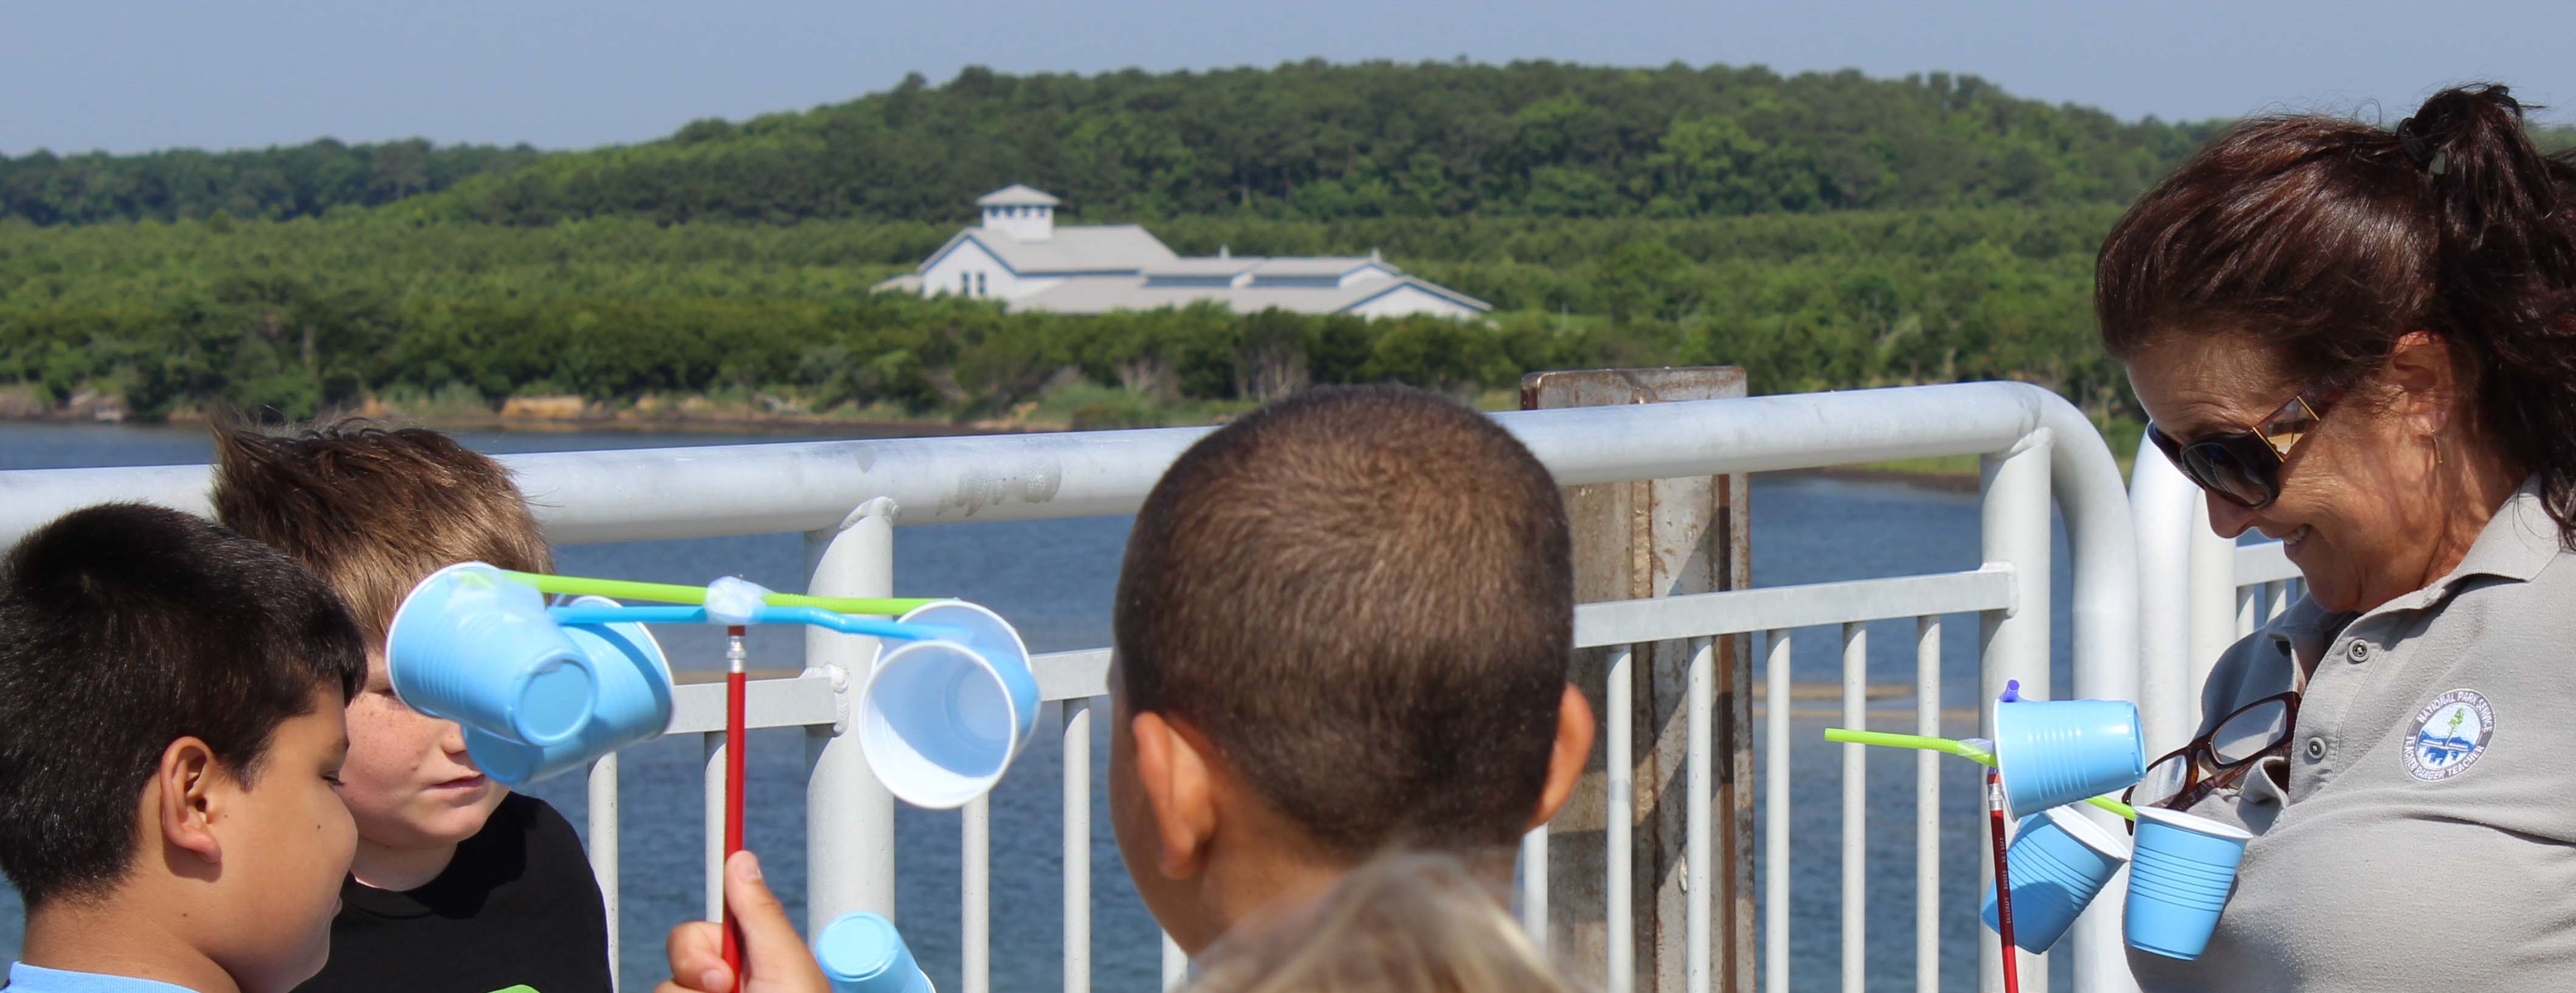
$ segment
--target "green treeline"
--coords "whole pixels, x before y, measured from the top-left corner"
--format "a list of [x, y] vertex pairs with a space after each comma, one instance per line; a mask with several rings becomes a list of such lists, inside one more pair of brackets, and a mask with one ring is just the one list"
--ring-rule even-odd
[[931, 224], [849, 221], [773, 226], [598, 220], [531, 228], [461, 224], [416, 228], [348, 220], [154, 222], [62, 228], [0, 223], [0, 383], [26, 383], [57, 401], [81, 389], [121, 394], [141, 416], [218, 401], [302, 416], [370, 394], [468, 392], [480, 399], [571, 393], [615, 404], [652, 394], [758, 390], [802, 397], [813, 405], [886, 404], [918, 415], [980, 417], [1077, 380], [1117, 389], [1131, 407], [1095, 421], [1150, 420], [1158, 403], [1255, 398], [1297, 382], [1400, 380], [1460, 391], [1509, 386], [1524, 370], [1610, 364], [1741, 362], [1762, 391], [2013, 376], [2048, 382], [2102, 410], [2118, 403], [2115, 377], [2091, 343], [2086, 299], [2093, 242], [2117, 208], [2088, 206], [1762, 216], [1679, 221], [1390, 219], [1333, 223], [1197, 218], [1159, 226], [1180, 250], [1356, 252], [1380, 244], [1407, 269], [1503, 304], [1492, 322], [1378, 321], [1200, 310], [1082, 317], [1004, 313], [992, 303], [869, 294], [871, 283], [909, 267], [949, 232]]
[[41, 150], [15, 159], [0, 155], [0, 219], [17, 219], [41, 225], [95, 223], [121, 220], [202, 218], [221, 212], [236, 218], [281, 219], [322, 215], [337, 207], [370, 207], [445, 189], [473, 176], [505, 173], [540, 156], [530, 147], [437, 146], [419, 139], [355, 146], [325, 139], [298, 146], [227, 152], [175, 150], [128, 156], [94, 153], [60, 156]]
[[1878, 81], [1853, 72], [1783, 76], [1759, 67], [1627, 69], [1547, 63], [1333, 65], [1317, 61], [1264, 70], [1011, 76], [971, 67], [941, 86], [913, 76], [892, 91], [802, 113], [695, 122], [662, 142], [549, 157], [506, 176], [482, 178], [415, 205], [420, 216], [531, 225], [600, 216], [776, 222], [814, 218], [965, 219], [971, 198], [1014, 181], [1040, 186], [1067, 200], [1068, 218], [1168, 218], [1217, 213], [1316, 219], [1398, 216], [1659, 217], [2125, 201], [2210, 134], [2212, 124], [2123, 123], [2100, 111], [2015, 98], [1976, 77], [1941, 74]]
[[[1264, 70], [1011, 76], [971, 67], [936, 87], [914, 75], [892, 90], [811, 111], [692, 123], [663, 140], [573, 153], [405, 142], [351, 146], [328, 140], [256, 151], [0, 156], [0, 215], [42, 225], [210, 217], [285, 219], [412, 200], [394, 214], [411, 219], [540, 224], [605, 216], [774, 223], [827, 218], [960, 222], [972, 197], [1012, 182], [1034, 183], [1067, 199], [1067, 220], [1166, 219], [1218, 214], [1326, 220], [1383, 217], [1701, 217], [1767, 213], [2125, 202], [2215, 132], [2220, 123], [2121, 122], [2094, 109], [2017, 98], [1974, 76], [1937, 73], [1883, 81], [1851, 72], [1782, 76], [1760, 67], [1634, 69], [1531, 62], [1504, 65], [1305, 62]], [[2539, 131], [2545, 145], [2576, 147], [2576, 127]]]

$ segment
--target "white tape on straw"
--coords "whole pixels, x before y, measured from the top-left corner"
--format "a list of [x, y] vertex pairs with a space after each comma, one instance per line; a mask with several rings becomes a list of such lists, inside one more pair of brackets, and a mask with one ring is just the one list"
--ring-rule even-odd
[[748, 625], [765, 604], [765, 597], [770, 591], [759, 585], [738, 577], [727, 576], [707, 584], [705, 606], [709, 623], [729, 626]]

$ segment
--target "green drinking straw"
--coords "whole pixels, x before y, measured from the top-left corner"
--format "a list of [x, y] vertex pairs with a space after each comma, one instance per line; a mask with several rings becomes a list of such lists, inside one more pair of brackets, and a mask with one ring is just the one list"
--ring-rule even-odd
[[[1965, 758], [1989, 767], [1997, 766], [1996, 759], [1990, 749], [1968, 741], [1905, 734], [1827, 727], [1824, 736], [1830, 742], [1853, 743], [1943, 752]], [[2138, 819], [2133, 807], [2109, 796], [2090, 797], [2086, 802], [2132, 821]]]
[[[697, 586], [540, 574], [501, 570], [503, 575], [548, 594], [591, 595], [686, 604], [704, 604], [706, 588]], [[926, 605], [942, 601], [938, 598], [835, 598], [772, 592], [763, 597], [765, 605], [785, 607], [813, 607], [842, 614], [899, 616]]]

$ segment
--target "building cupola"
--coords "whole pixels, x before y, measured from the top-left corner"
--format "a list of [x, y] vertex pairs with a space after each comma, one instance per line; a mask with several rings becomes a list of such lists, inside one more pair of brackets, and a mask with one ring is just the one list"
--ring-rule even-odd
[[1052, 239], [1052, 213], [1060, 201], [1055, 197], [1025, 185], [1014, 184], [976, 199], [976, 203], [982, 210], [982, 228], [1000, 233], [1018, 242], [1045, 242]]

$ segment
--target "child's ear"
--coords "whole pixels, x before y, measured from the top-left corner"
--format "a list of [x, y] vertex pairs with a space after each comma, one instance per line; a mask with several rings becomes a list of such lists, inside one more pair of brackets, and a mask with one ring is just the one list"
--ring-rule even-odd
[[1137, 781], [1151, 808], [1156, 832], [1156, 869], [1168, 879], [1186, 879], [1197, 875], [1205, 866], [1208, 844], [1217, 824], [1205, 741], [1159, 713], [1141, 712], [1131, 719]]
[[221, 845], [211, 825], [223, 800], [215, 794], [229, 776], [203, 741], [190, 735], [173, 741], [165, 750], [153, 780], [152, 815], [166, 847], [190, 852], [209, 863], [221, 862]]
[[1549, 760], [1549, 767], [1537, 808], [1527, 829], [1534, 829], [1546, 823], [1568, 798], [1582, 774], [1590, 756], [1596, 729], [1594, 715], [1581, 691], [1568, 682], [1561, 694], [1556, 734]]

